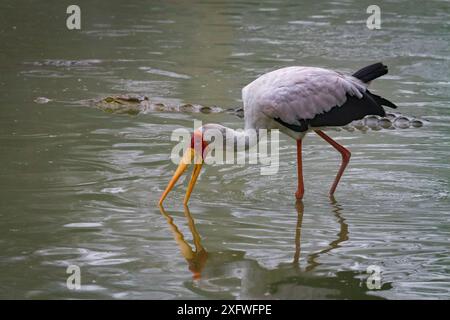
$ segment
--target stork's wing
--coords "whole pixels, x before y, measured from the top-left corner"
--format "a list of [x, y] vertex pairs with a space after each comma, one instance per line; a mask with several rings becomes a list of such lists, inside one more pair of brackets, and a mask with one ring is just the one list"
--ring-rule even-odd
[[318, 115], [328, 111], [334, 107], [343, 105], [346, 101], [348, 96], [362, 98], [363, 94], [366, 90], [366, 86], [359, 80], [350, 76], [346, 76], [330, 70], [320, 68], [302, 67], [288, 67], [271, 72], [264, 75], [254, 81], [243, 89], [244, 104], [249, 105], [245, 102], [250, 102], [252, 106], [257, 108], [267, 116], [274, 119], [278, 118], [286, 123], [293, 124], [299, 124], [299, 120], [303, 120], [312, 119]]
[[344, 126], [352, 122], [352, 121], [361, 119], [368, 115], [372, 115], [385, 116], [385, 112], [382, 106], [377, 103], [371, 96], [368, 91], [364, 93], [362, 98], [358, 98], [353, 96], [347, 96], [346, 102], [341, 106], [332, 107], [329, 111], [317, 115], [312, 119], [298, 119], [299, 124], [290, 124], [285, 122], [278, 118], [273, 119], [275, 120], [284, 126], [296, 132], [306, 132], [310, 127], [315, 128], [334, 126]]
[[319, 115], [329, 112], [333, 108], [343, 106], [350, 98], [354, 102], [360, 99], [377, 104], [373, 99], [367, 98], [366, 84], [351, 76], [347, 76], [327, 69], [307, 67], [288, 67], [265, 74], [246, 86], [243, 90], [243, 96], [245, 113], [261, 113], [268, 117], [290, 125], [300, 126], [307, 120], [313, 119]]

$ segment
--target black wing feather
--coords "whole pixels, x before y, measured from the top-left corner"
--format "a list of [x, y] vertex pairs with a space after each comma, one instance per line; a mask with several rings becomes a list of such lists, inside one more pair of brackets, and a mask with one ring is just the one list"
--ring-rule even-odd
[[382, 97], [375, 94], [374, 94], [368, 90], [367, 91], [367, 92], [371, 97], [374, 100], [380, 105], [381, 105], [396, 109], [397, 107], [395, 104], [388, 100]]
[[365, 67], [355, 72], [352, 76], [353, 76], [357, 78], [366, 83], [367, 83], [371, 81], [388, 73], [388, 67], [380, 62]]
[[361, 119], [368, 115], [374, 115], [385, 116], [385, 112], [382, 106], [376, 102], [376, 101], [369, 93], [365, 92], [362, 98], [347, 95], [347, 100], [343, 105], [334, 107], [329, 111], [317, 115], [311, 119], [299, 119], [299, 125], [289, 124], [278, 118], [274, 119], [284, 126], [296, 132], [305, 132], [310, 128], [319, 127], [342, 126], [346, 125], [352, 122], [352, 121]]

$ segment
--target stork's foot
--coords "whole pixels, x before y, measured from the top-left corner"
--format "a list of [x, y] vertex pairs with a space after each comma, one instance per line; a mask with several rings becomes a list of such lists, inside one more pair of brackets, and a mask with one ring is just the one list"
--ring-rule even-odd
[[300, 190], [300, 189], [296, 191], [295, 196], [297, 200], [302, 200], [304, 195], [304, 190]]

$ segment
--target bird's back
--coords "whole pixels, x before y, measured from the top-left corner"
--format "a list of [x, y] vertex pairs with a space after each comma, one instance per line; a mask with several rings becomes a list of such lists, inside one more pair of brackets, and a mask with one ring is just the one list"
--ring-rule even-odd
[[363, 82], [351, 76], [344, 75], [334, 71], [322, 68], [294, 66], [280, 69], [264, 74], [246, 86], [242, 91], [246, 128], [275, 128], [279, 126], [272, 120], [278, 118], [287, 123], [297, 125], [301, 119], [312, 119], [318, 114], [329, 111], [332, 107], [341, 105], [346, 101], [347, 95], [361, 97], [367, 86]]

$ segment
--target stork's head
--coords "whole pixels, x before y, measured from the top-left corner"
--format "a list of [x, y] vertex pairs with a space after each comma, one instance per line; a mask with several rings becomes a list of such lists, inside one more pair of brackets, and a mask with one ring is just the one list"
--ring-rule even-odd
[[194, 168], [192, 174], [192, 176], [187, 189], [184, 200], [185, 206], [188, 202], [195, 184], [202, 167], [207, 150], [207, 143], [203, 138], [203, 128], [198, 128], [192, 135], [190, 145], [187, 149], [182, 158], [172, 178], [166, 188], [159, 201], [159, 205], [161, 205], [168, 194], [173, 188], [175, 184], [183, 173], [185, 172], [189, 164], [194, 163]]

